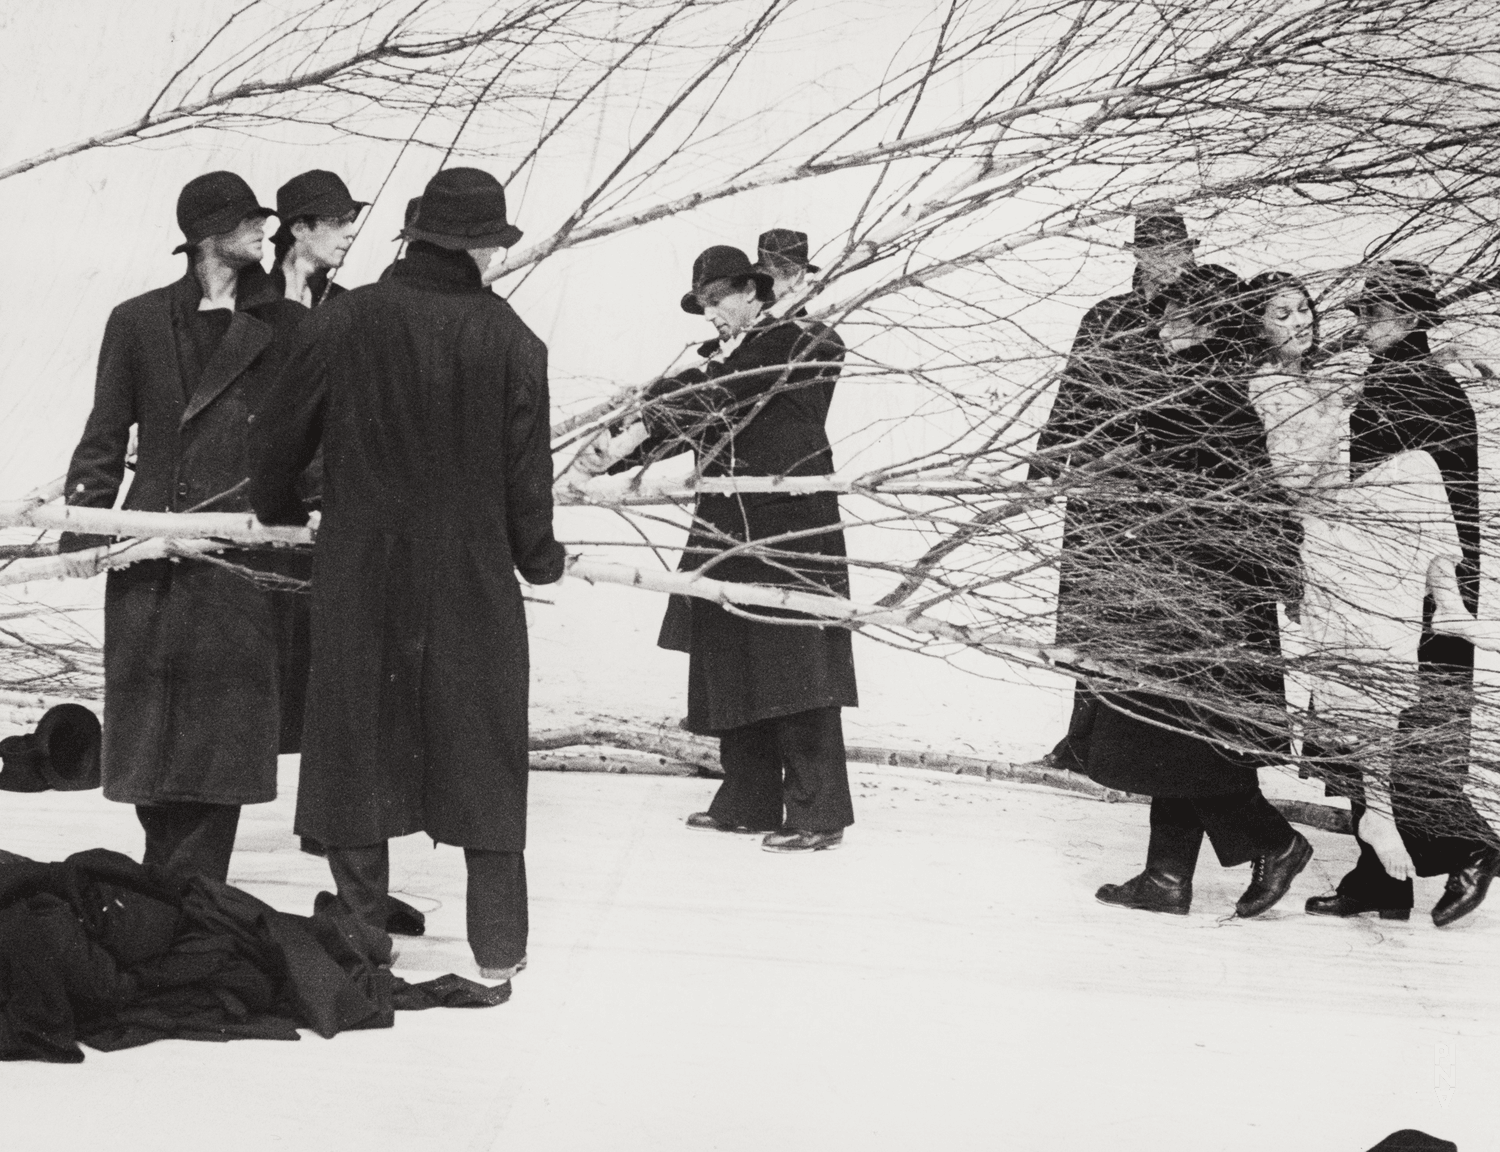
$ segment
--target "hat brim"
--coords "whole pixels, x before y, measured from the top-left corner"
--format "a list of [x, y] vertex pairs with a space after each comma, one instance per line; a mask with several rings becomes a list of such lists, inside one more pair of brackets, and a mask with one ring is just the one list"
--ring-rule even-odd
[[506, 224], [494, 230], [467, 236], [459, 236], [430, 231], [414, 226], [404, 230], [406, 239], [426, 242], [450, 250], [465, 250], [474, 248], [513, 247], [525, 233], [514, 225]]
[[1123, 246], [1125, 250], [1131, 251], [1146, 250], [1180, 244], [1195, 248], [1199, 242], [1197, 238], [1188, 236], [1169, 240], [1164, 239], [1148, 242], [1128, 241]]
[[261, 205], [252, 205], [248, 208], [236, 207], [226, 208], [204, 220], [197, 230], [197, 236], [189, 234], [183, 243], [173, 249], [173, 255], [189, 251], [207, 238], [227, 232], [235, 228], [242, 220], [255, 216], [263, 220], [278, 215], [275, 210]]
[[[774, 278], [767, 273], [753, 270], [743, 274], [743, 278], [751, 279], [757, 286], [757, 298], [763, 303], [774, 303]], [[697, 289], [681, 297], [681, 307], [684, 312], [695, 315], [705, 315], [705, 310], [697, 296]], [[740, 279], [742, 276], [726, 276], [724, 277], [715, 277], [705, 282], [705, 286], [717, 279]]]

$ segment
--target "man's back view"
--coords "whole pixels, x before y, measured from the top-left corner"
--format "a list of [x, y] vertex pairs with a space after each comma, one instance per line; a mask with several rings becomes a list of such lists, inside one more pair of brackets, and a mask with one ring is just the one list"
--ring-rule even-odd
[[465, 849], [469, 870], [468, 928], [476, 960], [489, 978], [506, 978], [524, 961], [526, 940], [525, 849], [529, 664], [518, 570], [532, 584], [561, 578], [565, 554], [552, 535], [550, 432], [545, 348], [504, 301], [484, 288], [479, 274], [498, 248], [513, 244], [521, 233], [505, 221], [504, 192], [492, 177], [475, 169], [451, 169], [436, 175], [426, 189], [408, 253], [387, 280], [352, 291], [313, 314], [254, 428], [251, 502], [266, 523], [301, 521], [294, 481], [322, 442], [326, 485], [313, 577], [313, 653], [295, 831], [324, 843], [341, 899], [374, 926], [386, 924], [389, 838], [419, 832]]

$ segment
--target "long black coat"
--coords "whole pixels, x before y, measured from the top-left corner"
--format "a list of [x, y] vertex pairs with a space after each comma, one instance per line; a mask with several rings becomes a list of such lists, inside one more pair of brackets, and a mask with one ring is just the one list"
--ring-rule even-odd
[[[1152, 369], [1159, 359], [1158, 312], [1139, 290], [1105, 299], [1094, 305], [1081, 320], [1050, 412], [1038, 438], [1037, 450], [1048, 458], [1034, 462], [1028, 472], [1035, 479], [1096, 458], [1134, 439], [1141, 404], [1146, 400], [1142, 389], [1164, 382]], [[1109, 504], [1072, 496], [1067, 500], [1059, 559], [1059, 584], [1057, 606], [1057, 643], [1065, 645], [1088, 643], [1091, 612], [1088, 574], [1097, 540], [1112, 536], [1116, 528]]]
[[[207, 561], [149, 561], [108, 573], [105, 606], [105, 698], [102, 769], [105, 796], [126, 803], [196, 801], [231, 804], [266, 802], [275, 798], [278, 713], [276, 625], [269, 596], [250, 581]], [[202, 297], [194, 275], [120, 304], [108, 319], [99, 360], [94, 405], [69, 467], [66, 486], [68, 504], [111, 508], [122, 482], [131, 425], [138, 425], [139, 449], [136, 470], [124, 509], [184, 512], [236, 487], [246, 476], [246, 445], [253, 413], [279, 362], [277, 333], [295, 323], [297, 308], [277, 298], [257, 265], [241, 274], [231, 326], [206, 364], [198, 365], [187, 327]], [[246, 510], [248, 501], [244, 489], [209, 505], [215, 511]], [[100, 542], [76, 535], [63, 541], [65, 549]], [[227, 558], [252, 565], [255, 558], [232, 552]]]
[[[727, 357], [657, 385], [644, 415], [650, 438], [616, 470], [694, 449], [703, 476], [810, 476], [831, 474], [834, 463], [825, 424], [845, 349], [836, 332], [822, 324], [766, 318]], [[766, 719], [819, 708], [858, 705], [850, 635], [846, 628], [756, 623], [699, 598], [672, 597], [663, 625], [660, 646], [690, 653], [687, 728], [701, 734], [715, 734]], [[848, 571], [837, 497], [830, 492], [806, 495], [748, 494], [699, 496], [679, 571], [699, 571], [718, 580], [779, 585], [848, 597]], [[756, 555], [721, 556], [738, 544], [803, 532]], [[762, 616], [789, 615], [763, 609]]]
[[[1243, 376], [1227, 365], [1222, 347], [1202, 345], [1164, 361], [1137, 413], [1139, 460], [1128, 468], [1142, 498], [1109, 509], [1110, 534], [1095, 541], [1096, 550], [1079, 579], [1079, 593], [1090, 606], [1088, 629], [1093, 653], [1174, 683], [1187, 699], [1146, 692], [1104, 693], [1089, 745], [1087, 770], [1096, 781], [1112, 788], [1155, 796], [1207, 796], [1248, 790], [1256, 785], [1255, 767], [1268, 755], [1285, 751], [1287, 735], [1276, 610], [1277, 599], [1295, 599], [1300, 527], [1285, 493], [1274, 483], [1262, 424], [1251, 403]], [[1249, 752], [1226, 749], [1214, 738], [1249, 748]]]
[[266, 522], [297, 522], [306, 519], [295, 485], [321, 442], [324, 456], [322, 519], [314, 555], [311, 670], [295, 831], [332, 846], [360, 846], [421, 830], [446, 844], [518, 852], [526, 845], [529, 655], [517, 569], [532, 584], [558, 580], [566, 558], [552, 531], [551, 464], [546, 349], [502, 299], [485, 289], [469, 256], [415, 242], [391, 278], [344, 294], [311, 313], [255, 427], [250, 498]]

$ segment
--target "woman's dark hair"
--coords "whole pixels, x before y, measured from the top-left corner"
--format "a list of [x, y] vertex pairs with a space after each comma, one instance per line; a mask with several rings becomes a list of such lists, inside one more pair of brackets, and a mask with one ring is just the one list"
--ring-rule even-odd
[[292, 226], [299, 222], [312, 226], [316, 225], [318, 217], [314, 215], [304, 215], [281, 221], [279, 226], [272, 239], [274, 258], [273, 262], [275, 266], [279, 266], [295, 243]]
[[1264, 360], [1269, 352], [1264, 333], [1264, 314], [1266, 308], [1274, 297], [1287, 291], [1297, 291], [1306, 300], [1313, 317], [1312, 344], [1309, 355], [1315, 355], [1320, 343], [1320, 316], [1314, 299], [1303, 281], [1294, 274], [1283, 271], [1267, 271], [1256, 275], [1246, 284], [1240, 297], [1241, 325], [1240, 340], [1252, 359], [1258, 362]]

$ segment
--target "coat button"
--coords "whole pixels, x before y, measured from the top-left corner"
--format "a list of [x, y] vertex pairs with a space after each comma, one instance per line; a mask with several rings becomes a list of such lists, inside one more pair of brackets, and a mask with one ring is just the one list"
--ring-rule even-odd
[[179, 483], [177, 487], [177, 496], [185, 498], [188, 494], [188, 483], [184, 481]]

